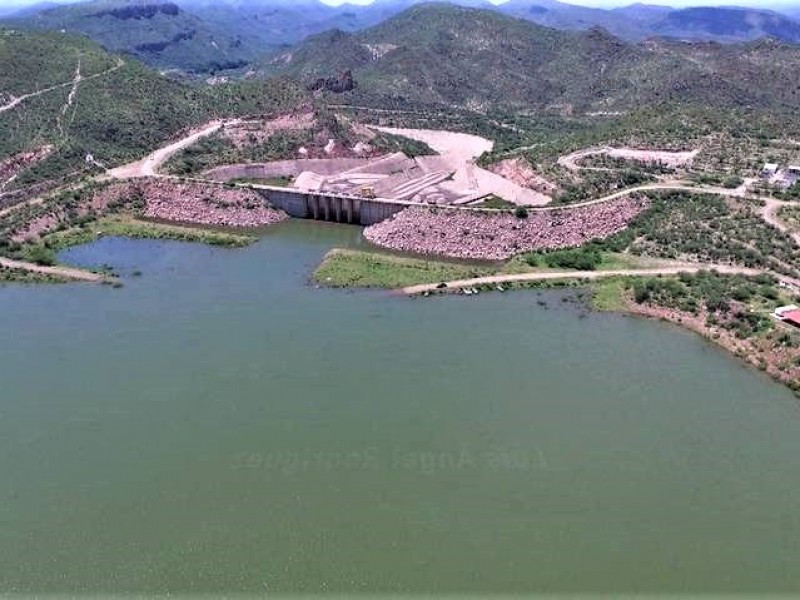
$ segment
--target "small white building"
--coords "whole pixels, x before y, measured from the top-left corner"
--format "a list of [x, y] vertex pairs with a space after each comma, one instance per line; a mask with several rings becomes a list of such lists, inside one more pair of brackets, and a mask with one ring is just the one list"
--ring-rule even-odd
[[761, 174], [764, 177], [774, 177], [777, 173], [779, 169], [779, 165], [775, 163], [766, 163], [762, 169]]

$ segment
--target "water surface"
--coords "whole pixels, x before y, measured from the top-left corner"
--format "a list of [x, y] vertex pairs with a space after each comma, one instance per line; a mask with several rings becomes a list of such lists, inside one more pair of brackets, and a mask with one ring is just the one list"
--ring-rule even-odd
[[66, 253], [77, 264], [109, 263], [128, 276], [124, 289], [85, 285], [0, 287], [0, 592], [322, 592], [433, 593], [798, 591], [800, 587], [800, 409], [791, 393], [690, 334], [671, 326], [613, 315], [586, 314], [554, 292], [409, 299], [384, 293], [314, 289], [308, 275], [329, 247], [358, 243], [359, 229], [294, 222], [279, 227], [248, 250], [229, 250], [182, 243], [105, 239]]

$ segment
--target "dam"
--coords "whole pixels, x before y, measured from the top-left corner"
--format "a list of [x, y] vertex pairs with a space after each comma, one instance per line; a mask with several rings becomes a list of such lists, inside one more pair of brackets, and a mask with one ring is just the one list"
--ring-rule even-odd
[[252, 184], [247, 186], [261, 195], [270, 205], [281, 209], [292, 217], [368, 226], [384, 220], [414, 203], [380, 198], [368, 198], [359, 196], [321, 191], [309, 191], [292, 188]]

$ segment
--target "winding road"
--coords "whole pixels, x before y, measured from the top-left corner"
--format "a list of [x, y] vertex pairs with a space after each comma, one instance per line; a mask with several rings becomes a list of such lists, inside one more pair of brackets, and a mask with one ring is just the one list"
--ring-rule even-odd
[[791, 236], [795, 243], [800, 245], [800, 232], [790, 227], [777, 216], [781, 207], [793, 207], [800, 208], [800, 202], [794, 201], [782, 201], [771, 198], [761, 198], [765, 204], [761, 211], [760, 215], [763, 220], [777, 229]]
[[157, 169], [172, 156], [181, 150], [193, 144], [199, 140], [215, 133], [227, 123], [234, 124], [239, 120], [226, 121], [216, 120], [208, 123], [201, 129], [192, 132], [186, 136], [166, 146], [160, 148], [138, 161], [112, 169], [107, 172], [106, 177], [113, 179], [125, 179], [158, 176]]

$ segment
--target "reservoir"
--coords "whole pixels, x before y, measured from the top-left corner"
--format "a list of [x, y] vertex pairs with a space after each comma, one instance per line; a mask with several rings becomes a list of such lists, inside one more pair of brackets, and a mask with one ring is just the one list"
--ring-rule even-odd
[[308, 277], [329, 248], [359, 244], [359, 228], [292, 221], [275, 228], [249, 249], [235, 250], [172, 242], [110, 238], [68, 251], [61, 258], [80, 265], [111, 264], [125, 279], [124, 289], [89, 285], [3, 286], [0, 297], [0, 591], [27, 593], [316, 593], [430, 594], [799, 592], [800, 580], [800, 404], [790, 392], [690, 333], [665, 324], [609, 314], [588, 313], [561, 292], [521, 292], [411, 299], [383, 292], [316, 289]]

